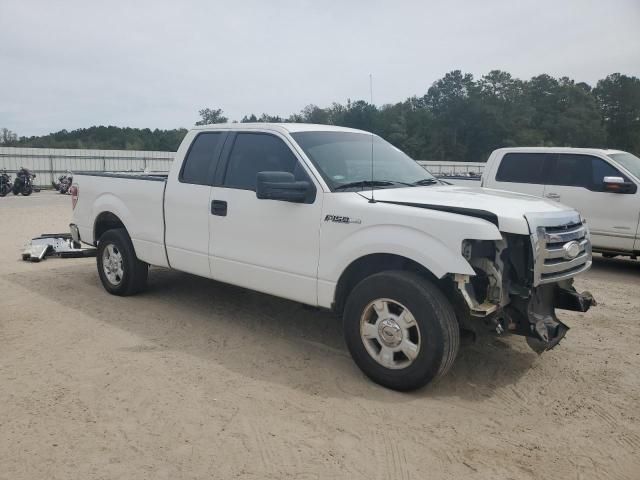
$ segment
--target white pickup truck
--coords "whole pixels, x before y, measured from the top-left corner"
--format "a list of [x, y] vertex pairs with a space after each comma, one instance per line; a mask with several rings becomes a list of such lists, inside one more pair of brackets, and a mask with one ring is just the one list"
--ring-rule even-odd
[[406, 155], [377, 136], [362, 131], [325, 125], [292, 124], [239, 124], [204, 126], [191, 130], [182, 141], [169, 175], [104, 173], [76, 173], [72, 187], [73, 221], [70, 229], [75, 240], [98, 246], [97, 270], [105, 290], [116, 295], [132, 295], [145, 287], [149, 265], [175, 269], [334, 311], [343, 316], [346, 343], [356, 363], [371, 379], [392, 389], [415, 389], [448, 372], [457, 354], [461, 332], [474, 335], [483, 331], [522, 334], [537, 351], [553, 348], [568, 329], [555, 315], [556, 308], [585, 312], [593, 302], [589, 294], [578, 294], [572, 285], [573, 277], [591, 267], [589, 231], [576, 211], [540, 198], [511, 193], [443, 185]]
[[482, 178], [481, 186], [494, 189], [500, 189], [548, 198], [574, 208], [579, 211], [588, 223], [592, 237], [593, 250], [609, 257], [625, 255], [636, 259], [640, 252], [640, 158], [624, 151], [580, 148], [522, 147], [495, 150], [489, 157]]

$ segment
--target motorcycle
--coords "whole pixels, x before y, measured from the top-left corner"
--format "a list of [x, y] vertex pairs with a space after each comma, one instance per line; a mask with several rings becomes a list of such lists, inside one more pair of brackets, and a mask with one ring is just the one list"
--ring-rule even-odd
[[5, 168], [0, 174], [0, 197], [6, 196], [13, 188], [13, 184], [11, 178], [9, 174], [8, 175]]
[[22, 195], [26, 196], [30, 195], [33, 191], [33, 180], [36, 176], [35, 174], [31, 173], [31, 171], [24, 167], [21, 168], [16, 175], [16, 178], [13, 184], [12, 191], [14, 195], [22, 194]]
[[65, 194], [69, 193], [69, 190], [73, 182], [73, 176], [72, 172], [68, 171], [66, 173], [58, 177], [58, 182], [54, 184], [55, 189], [61, 194]]

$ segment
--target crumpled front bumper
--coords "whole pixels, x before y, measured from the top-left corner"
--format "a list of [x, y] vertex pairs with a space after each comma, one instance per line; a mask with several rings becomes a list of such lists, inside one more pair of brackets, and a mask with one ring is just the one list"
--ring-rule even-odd
[[589, 292], [578, 293], [573, 286], [573, 280], [567, 280], [554, 284], [542, 285], [533, 289], [530, 297], [525, 299], [521, 298], [512, 300], [511, 304], [505, 308], [505, 314], [509, 322], [509, 329], [512, 333], [525, 336], [530, 347], [538, 353], [554, 348], [562, 339], [570, 328], [559, 320], [554, 311], [558, 309], [585, 312], [592, 306], [598, 304]]

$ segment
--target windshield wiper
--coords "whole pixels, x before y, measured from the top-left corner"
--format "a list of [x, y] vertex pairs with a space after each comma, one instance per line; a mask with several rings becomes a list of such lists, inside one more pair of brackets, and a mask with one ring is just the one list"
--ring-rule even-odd
[[438, 179], [432, 178], [426, 178], [417, 181], [411, 184], [411, 185], [416, 186], [420, 186], [431, 185], [439, 183]]
[[[340, 185], [334, 188], [334, 190], [339, 190], [358, 187], [364, 188], [366, 187], [387, 186], [396, 185], [400, 185], [412, 187], [423, 184], [417, 182], [413, 183], [409, 183], [400, 181], [392, 180], [363, 180], [361, 181], [352, 182]], [[418, 181], [422, 183], [422, 180]]]
[[389, 186], [399, 182], [376, 180], [373, 181], [369, 180], [360, 180], [362, 181], [351, 182], [339, 185], [334, 188], [334, 190], [340, 190], [359, 187], [363, 188], [367, 187], [384, 186]]

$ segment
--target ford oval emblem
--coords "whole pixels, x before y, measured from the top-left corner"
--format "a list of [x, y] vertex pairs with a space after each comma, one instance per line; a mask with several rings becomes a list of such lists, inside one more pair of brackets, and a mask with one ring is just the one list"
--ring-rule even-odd
[[580, 251], [580, 244], [576, 241], [572, 241], [567, 243], [563, 246], [564, 256], [565, 258], [570, 260], [574, 259], [579, 255]]

